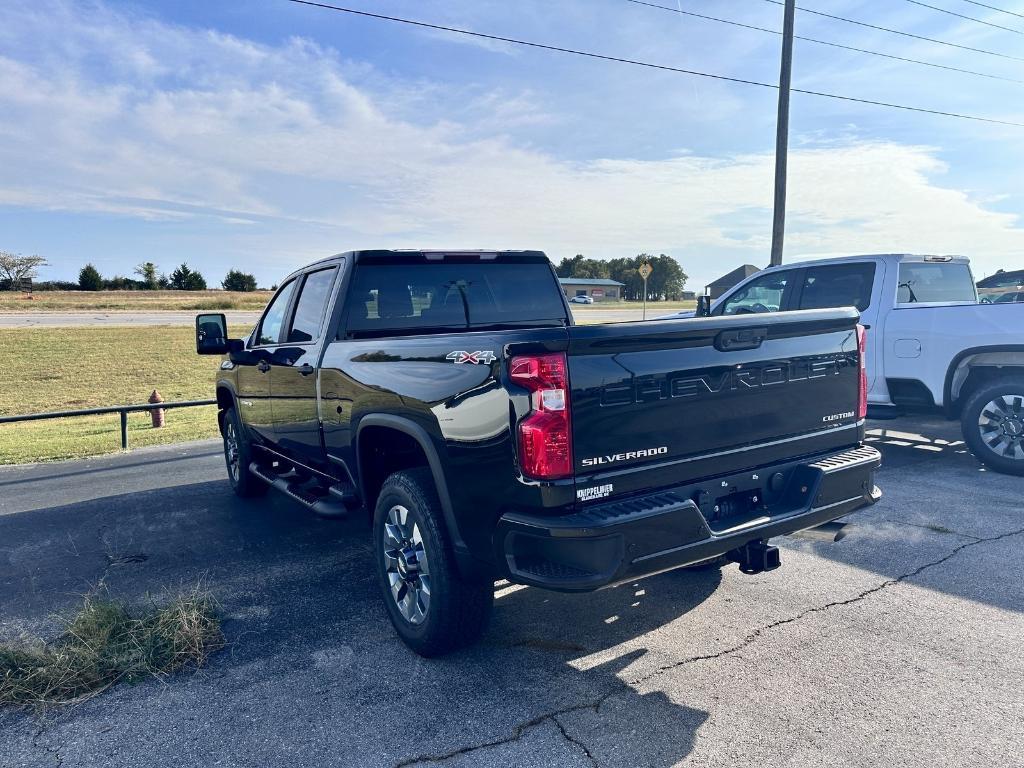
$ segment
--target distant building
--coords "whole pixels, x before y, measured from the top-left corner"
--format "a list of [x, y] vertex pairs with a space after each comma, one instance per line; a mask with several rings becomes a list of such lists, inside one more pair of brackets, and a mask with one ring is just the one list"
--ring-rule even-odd
[[566, 278], [559, 278], [559, 282], [566, 296], [570, 298], [577, 296], [590, 296], [595, 302], [606, 300], [617, 300], [622, 298], [623, 283], [608, 279]]
[[1001, 296], [1008, 293], [1017, 292], [1024, 288], [1024, 270], [1017, 270], [1011, 271], [999, 270], [998, 272], [977, 282], [977, 286], [980, 300], [984, 303], [993, 302]]
[[747, 264], [732, 271], [723, 276], [706, 286], [707, 293], [712, 300], [717, 299], [730, 289], [742, 281], [759, 271], [758, 267]]

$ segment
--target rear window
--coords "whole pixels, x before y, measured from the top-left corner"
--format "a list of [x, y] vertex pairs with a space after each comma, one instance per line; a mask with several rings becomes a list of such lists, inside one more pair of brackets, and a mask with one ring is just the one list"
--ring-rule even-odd
[[495, 325], [564, 324], [566, 316], [561, 290], [550, 267], [542, 263], [474, 263], [364, 264], [357, 265], [350, 294], [347, 327], [349, 332], [378, 332], [438, 328], [469, 329]]
[[897, 299], [898, 304], [962, 302], [977, 302], [977, 297], [969, 266], [964, 263], [901, 262], [899, 270], [899, 283]]

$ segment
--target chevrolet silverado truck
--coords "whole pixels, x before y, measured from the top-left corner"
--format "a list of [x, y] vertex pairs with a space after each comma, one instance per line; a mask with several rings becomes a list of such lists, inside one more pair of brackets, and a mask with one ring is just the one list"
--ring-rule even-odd
[[402, 641], [424, 656], [441, 654], [474, 642], [486, 628], [497, 579], [559, 591], [589, 591], [683, 566], [734, 561], [747, 573], [760, 573], [781, 563], [770, 538], [822, 525], [879, 499], [873, 477], [881, 456], [862, 442], [866, 404], [864, 335], [855, 309], [577, 326], [547, 256], [537, 251], [488, 252], [355, 251], [322, 260], [287, 277], [246, 340], [230, 339], [221, 313], [196, 317], [197, 352], [224, 356], [215, 383], [229, 482], [240, 497], [255, 497], [272, 487], [323, 516], [366, 515], [370, 520], [377, 576], [389, 617]]
[[888, 254], [837, 258], [789, 264], [760, 271], [732, 288], [698, 313], [714, 318], [855, 305], [870, 336], [866, 362], [871, 415], [886, 418], [904, 411], [935, 412], [960, 421], [965, 443], [980, 462], [999, 472], [1024, 476], [1024, 305], [1008, 301], [981, 303], [966, 257]]

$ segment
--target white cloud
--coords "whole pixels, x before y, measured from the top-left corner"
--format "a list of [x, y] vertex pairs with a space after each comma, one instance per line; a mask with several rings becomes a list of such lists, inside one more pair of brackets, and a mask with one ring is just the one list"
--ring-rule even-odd
[[[644, 250], [677, 254], [696, 278], [714, 277], [722, 258], [764, 263], [768, 256], [773, 158], [767, 153], [705, 158], [685, 151], [655, 159], [605, 158], [571, 162], [515, 141], [517, 127], [550, 124], [557, 130], [559, 118], [534, 107], [531, 93], [479, 95], [457, 121], [442, 112], [401, 116], [388, 105], [409, 101], [401, 83], [394, 93], [361, 86], [366, 70], [307, 40], [291, 39], [276, 48], [209, 31], [174, 26], [94, 7], [56, 5], [9, 13], [0, 41], [9, 55], [0, 59], [0, 107], [6, 116], [0, 129], [0, 205], [175, 220], [214, 219], [252, 236], [258, 222], [268, 242], [279, 243], [278, 228], [288, 227], [291, 254], [322, 244], [326, 226], [337, 249], [345, 246], [540, 247], [557, 257], [578, 252], [605, 257]], [[937, 148], [846, 138], [840, 140], [795, 142], [790, 161], [788, 243], [790, 255], [888, 251], [961, 252], [975, 257], [984, 273], [1024, 253], [1024, 228], [1015, 216], [986, 209], [990, 201], [938, 184], [946, 169]], [[295, 224], [316, 225], [307, 242], [294, 241]]]

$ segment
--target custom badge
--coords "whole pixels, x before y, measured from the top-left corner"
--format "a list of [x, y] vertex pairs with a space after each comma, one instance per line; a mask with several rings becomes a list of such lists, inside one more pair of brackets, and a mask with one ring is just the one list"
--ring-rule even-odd
[[447, 360], [452, 361], [457, 364], [492, 364], [497, 358], [491, 350], [484, 350], [471, 352], [463, 351], [453, 351], [446, 356]]

